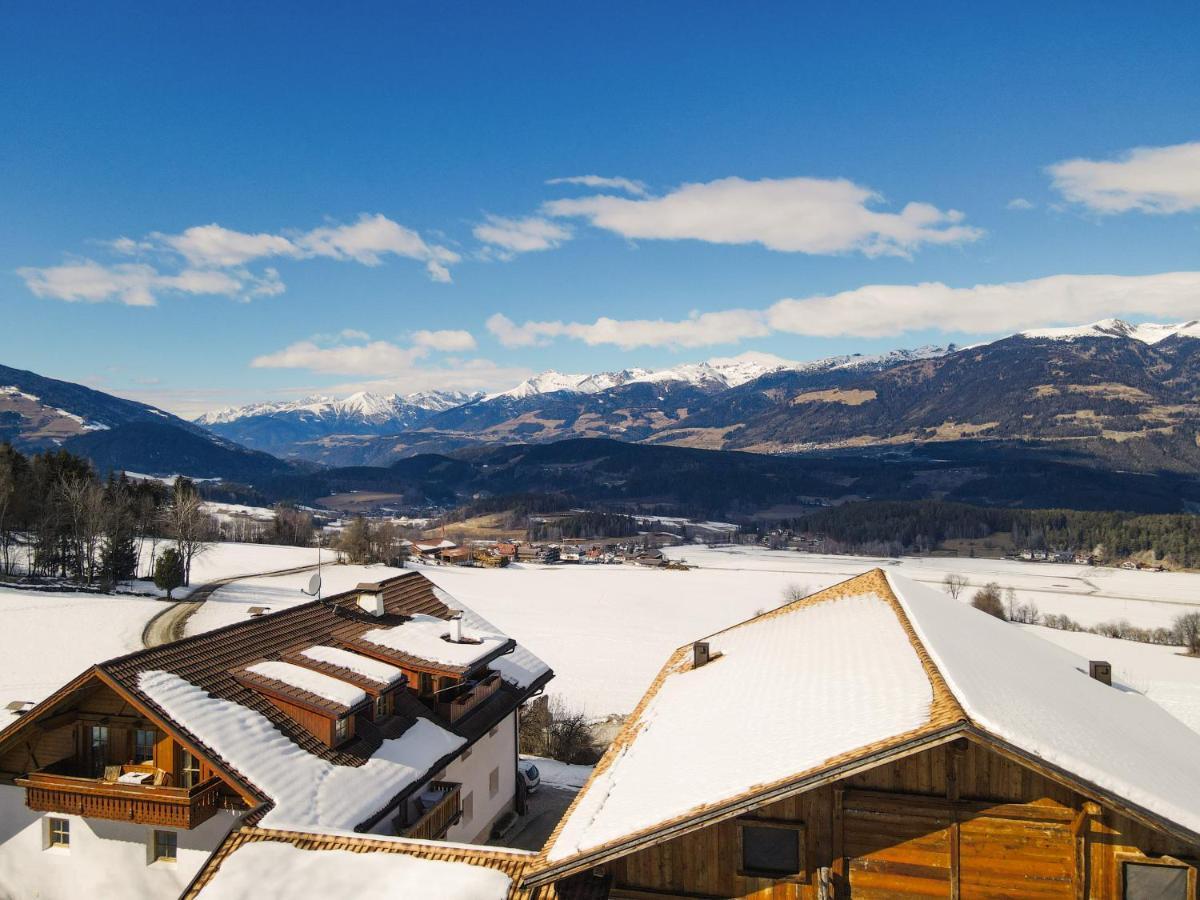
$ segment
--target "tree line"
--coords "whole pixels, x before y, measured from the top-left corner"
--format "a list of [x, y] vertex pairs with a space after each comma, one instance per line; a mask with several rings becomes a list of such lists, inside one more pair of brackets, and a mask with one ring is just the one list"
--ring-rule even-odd
[[[196, 483], [180, 476], [171, 486], [155, 480], [131, 480], [121, 473], [100, 478], [89, 461], [60, 449], [26, 457], [7, 443], [0, 443], [0, 577], [30, 577], [107, 588], [139, 577], [154, 578], [162, 550], [170, 549], [178, 559], [180, 584], [190, 584], [193, 561], [223, 536], [221, 523], [207, 511]], [[313, 529], [312, 517], [301, 511], [278, 506], [269, 532], [275, 543], [311, 544]]]
[[1070, 551], [1094, 556], [1098, 562], [1112, 562], [1151, 552], [1155, 558], [1186, 568], [1200, 567], [1200, 517], [1182, 514], [1140, 514], [1116, 511], [992, 508], [935, 500], [914, 501], [864, 501], [826, 509], [787, 522], [795, 530], [823, 534], [827, 551], [889, 555], [928, 551], [951, 539], [980, 539], [1007, 533], [1017, 549]]

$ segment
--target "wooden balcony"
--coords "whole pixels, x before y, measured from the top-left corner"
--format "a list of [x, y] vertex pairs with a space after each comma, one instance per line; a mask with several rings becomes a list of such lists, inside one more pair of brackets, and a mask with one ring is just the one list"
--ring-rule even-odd
[[443, 837], [451, 826], [457, 822], [461, 816], [461, 805], [460, 798], [461, 784], [452, 782], [432, 782], [422, 797], [432, 794], [441, 794], [440, 798], [435, 802], [411, 825], [405, 828], [403, 836], [416, 839], [437, 840]]
[[79, 815], [85, 817], [123, 821], [191, 830], [208, 819], [220, 808], [220, 778], [212, 778], [193, 788], [124, 784], [106, 782], [100, 779], [44, 772], [35, 772], [14, 781], [26, 789], [26, 804], [31, 810]]
[[501, 686], [501, 678], [499, 673], [491, 672], [487, 677], [470, 688], [466, 688], [451, 700], [438, 702], [436, 710], [440, 716], [450, 723], [454, 723], [492, 696]]

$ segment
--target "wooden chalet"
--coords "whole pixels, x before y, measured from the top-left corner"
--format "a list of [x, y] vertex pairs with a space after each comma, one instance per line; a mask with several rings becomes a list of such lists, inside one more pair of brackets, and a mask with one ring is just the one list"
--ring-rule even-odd
[[1088, 661], [930, 589], [876, 570], [678, 649], [666, 664], [523, 879], [526, 890], [554, 888], [560, 898], [911, 898], [1111, 898], [1115, 900], [1196, 900], [1200, 845], [1200, 736], [1130, 688], [1090, 677]]
[[[151, 858], [176, 861], [176, 847], [194, 850], [193, 873], [233, 826], [282, 820], [288, 824], [437, 838], [474, 839], [514, 800], [516, 772], [516, 710], [553, 675], [545, 665], [469, 610], [448, 607], [449, 598], [418, 573], [410, 572], [327, 599], [300, 605], [93, 666], [0, 731], [0, 897], [24, 895], [5, 879], [14, 840], [41, 828], [41, 849], [65, 851], [87, 822], [90, 842], [71, 854], [101, 853], [103, 821], [145, 827]], [[128, 896], [152, 896], [158, 888], [130, 879]], [[18, 815], [8, 797], [21, 791], [26, 809]], [[95, 855], [88, 864], [95, 871], [110, 863]]]

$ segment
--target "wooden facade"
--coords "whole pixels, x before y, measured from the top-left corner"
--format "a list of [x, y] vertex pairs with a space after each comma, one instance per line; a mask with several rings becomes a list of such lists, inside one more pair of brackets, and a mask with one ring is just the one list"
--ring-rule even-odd
[[[196, 828], [222, 808], [247, 808], [244, 800], [203, 757], [195, 755], [145, 711], [102, 680], [93, 679], [71, 692], [49, 715], [34, 723], [24, 740], [11, 742], [0, 755], [0, 780], [26, 789], [26, 802], [30, 809], [186, 829]], [[136, 773], [144, 783], [123, 783], [116, 779]]]
[[[1081, 795], [1059, 781], [974, 740], [958, 739], [674, 837], [649, 844], [594, 869], [593, 874], [608, 883], [610, 898], [753, 898], [757, 900], [820, 900], [824, 898], [1042, 898], [1122, 900], [1128, 864], [1176, 866], [1186, 887], [1185, 900], [1196, 900], [1196, 865], [1200, 849]], [[790, 829], [801, 843], [798, 873], [764, 878], [743, 871], [743, 829], [763, 824]]]

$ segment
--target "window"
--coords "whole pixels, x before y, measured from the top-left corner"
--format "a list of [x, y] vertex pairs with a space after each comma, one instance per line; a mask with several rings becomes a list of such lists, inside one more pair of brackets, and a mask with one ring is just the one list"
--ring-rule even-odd
[[473, 793], [467, 793], [462, 799], [462, 803], [461, 807], [462, 811], [462, 824], [469, 824], [473, 817]]
[[492, 770], [489, 775], [489, 797], [496, 797], [500, 789], [500, 772], [498, 767]]
[[382, 693], [376, 698], [375, 705], [375, 716], [377, 720], [386, 716], [390, 713], [390, 694]]
[[174, 862], [177, 858], [177, 833], [169, 830], [154, 830], [153, 835], [153, 861]]
[[1189, 870], [1186, 866], [1156, 863], [1125, 862], [1122, 867], [1123, 879], [1123, 900], [1189, 900]]
[[433, 678], [431, 674], [422, 671], [419, 675], [419, 695], [423, 697], [433, 694]]
[[739, 874], [767, 878], [792, 878], [802, 875], [804, 870], [803, 838], [804, 834], [803, 826], [796, 823], [761, 820], [745, 820], [739, 823], [741, 854]]
[[153, 762], [157, 734], [154, 729], [135, 729], [134, 738], [134, 762]]
[[109, 730], [107, 726], [94, 725], [89, 727], [88, 746], [88, 755], [92, 775], [98, 777], [103, 774], [104, 769], [108, 762]]
[[61, 818], [48, 818], [47, 823], [47, 846], [51, 848], [69, 848], [70, 842], [70, 825], [69, 820]]
[[349, 721], [348, 717], [341, 717], [335, 720], [334, 733], [334, 744], [339, 745], [345, 742], [349, 737]]
[[185, 788], [192, 788], [197, 786], [200, 782], [200, 767], [199, 760], [187, 750], [181, 750], [181, 763], [180, 767], [181, 775], [181, 786]]

